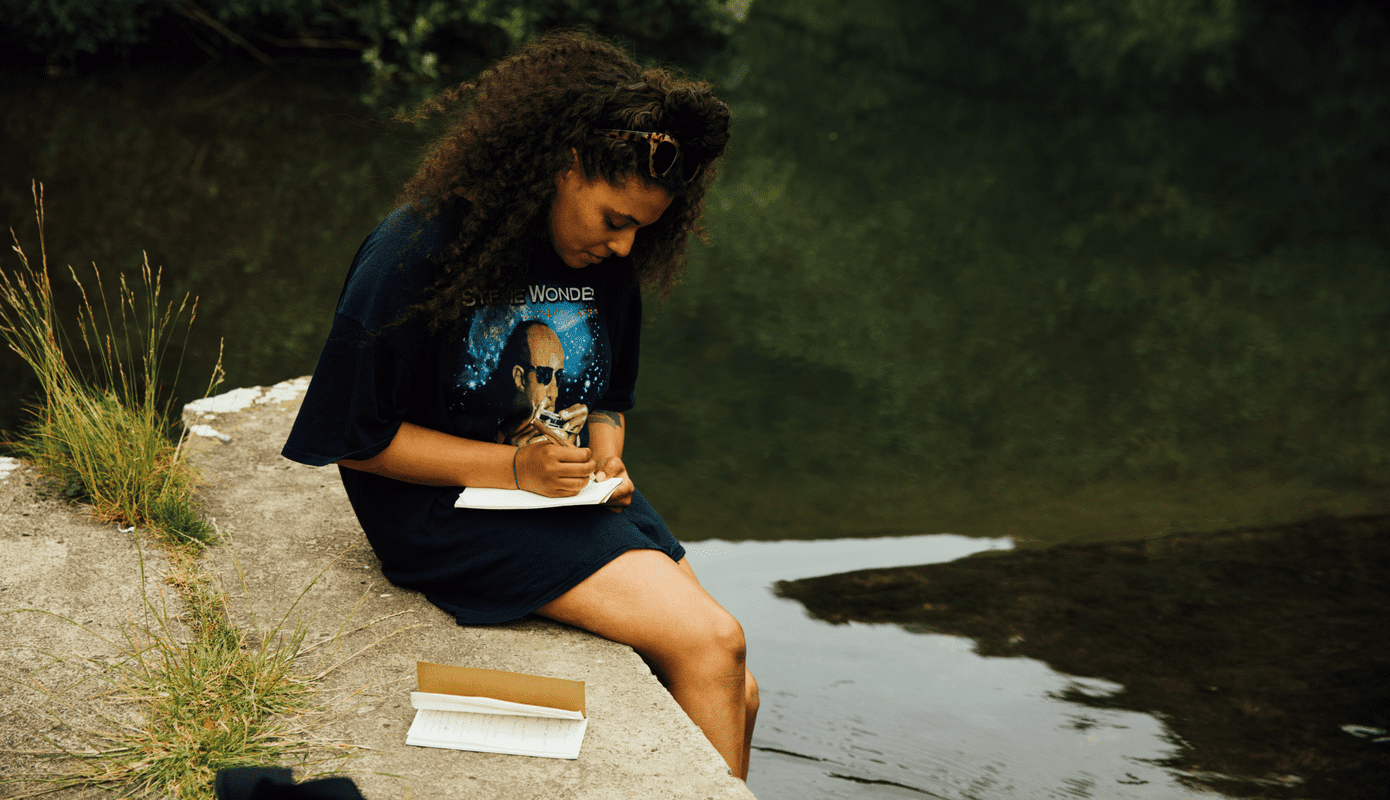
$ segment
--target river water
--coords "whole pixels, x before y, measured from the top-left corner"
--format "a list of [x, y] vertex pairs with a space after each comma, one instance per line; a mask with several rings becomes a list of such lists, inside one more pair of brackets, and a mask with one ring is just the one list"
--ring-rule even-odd
[[[818, 623], [769, 591], [770, 582], [859, 568], [931, 563], [985, 549], [1026, 548], [1377, 512], [1390, 508], [1390, 244], [1386, 237], [1385, 88], [1338, 62], [1291, 89], [1272, 72], [1216, 95], [1181, 77], [1132, 89], [1136, 68], [1077, 61], [1063, 30], [1050, 52], [1044, 25], [1026, 36], [969, 4], [756, 2], [727, 50], [701, 67], [735, 111], [735, 138], [706, 211], [714, 245], [693, 248], [688, 279], [666, 306], [650, 305], [627, 460], [644, 491], [684, 541], [711, 591], [744, 619], [765, 698], [752, 784], [760, 797], [1185, 797], [1195, 792], [1156, 765], [1171, 748], [1159, 719], [1127, 712], [1099, 712], [1057, 699], [1071, 687], [1102, 693], [1112, 687], [1056, 673], [1040, 661], [976, 657], [968, 640], [881, 626]], [[143, 257], [164, 268], [165, 295], [198, 294], [198, 315], [174, 389], [190, 400], [225, 342], [226, 389], [311, 373], [348, 261], [410, 170], [421, 140], [357, 101], [360, 76], [350, 64], [308, 60], [268, 70], [242, 64], [142, 65], [54, 79], [32, 70], [6, 72], [0, 206], [28, 253], [38, 253], [29, 181], [44, 182], [50, 263], [133, 273]], [[36, 388], [22, 364], [4, 353], [1, 428], [16, 429]], [[1259, 47], [1282, 46], [1285, 29], [1269, 24]]]
[[772, 582], [854, 569], [944, 562], [982, 551], [1010, 548], [1010, 541], [944, 534], [874, 539], [765, 542], [706, 541], [687, 545], [690, 560], [706, 588], [742, 622], [751, 647], [749, 663], [763, 689], [763, 707], [755, 737], [748, 785], [761, 800], [941, 797], [984, 800], [988, 798], [1189, 798], [1209, 795], [1184, 785], [1157, 763], [1176, 751], [1159, 719], [1137, 712], [1089, 709], [1059, 697], [1070, 688], [1104, 696], [1120, 687], [1105, 681], [1061, 675], [1041, 662], [1022, 658], [985, 658], [976, 654], [968, 638], [907, 632], [898, 626], [866, 625], [832, 626], [807, 616], [799, 604], [773, 596]]

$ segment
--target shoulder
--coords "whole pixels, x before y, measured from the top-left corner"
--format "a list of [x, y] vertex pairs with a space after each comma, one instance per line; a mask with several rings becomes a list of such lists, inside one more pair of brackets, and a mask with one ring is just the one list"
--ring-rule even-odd
[[439, 273], [438, 258], [457, 236], [459, 213], [458, 209], [446, 209], [431, 215], [405, 205], [392, 211], [365, 239], [354, 258], [339, 302], [338, 313], [357, 321], [370, 330], [375, 330], [390, 322], [409, 306], [419, 301], [436, 281]]
[[456, 208], [447, 208], [432, 214], [426, 209], [416, 209], [406, 204], [393, 210], [365, 239], [353, 263], [353, 273], [364, 267], [399, 266], [432, 272], [435, 258], [449, 246], [457, 235], [459, 220], [463, 211]]

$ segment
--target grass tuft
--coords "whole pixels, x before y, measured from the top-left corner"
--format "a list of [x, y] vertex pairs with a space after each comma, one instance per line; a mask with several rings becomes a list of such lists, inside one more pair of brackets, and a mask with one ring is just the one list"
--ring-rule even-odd
[[[43, 691], [51, 718], [86, 742], [86, 750], [59, 749], [58, 753], [75, 758], [76, 769], [60, 777], [26, 779], [60, 788], [88, 786], [121, 790], [124, 796], [162, 796], [178, 798], [212, 798], [213, 779], [219, 769], [276, 763], [289, 756], [305, 763], [315, 742], [296, 721], [312, 708], [318, 674], [296, 670], [308, 625], [303, 621], [288, 625], [289, 613], [274, 628], [245, 630], [230, 623], [227, 596], [198, 565], [193, 554], [182, 548], [171, 552], [171, 570], [165, 578], [182, 600], [183, 612], [175, 615], [163, 593], [143, 595], [143, 620], [125, 619], [114, 641], [85, 628], [117, 651], [114, 659], [87, 659], [101, 670], [97, 678], [110, 688], [102, 694], [120, 703], [137, 703], [141, 712], [133, 720], [96, 712], [105, 730], [80, 732], [65, 724], [55, 710], [74, 704], [60, 692]], [[140, 583], [146, 585], [143, 556]]]
[[[171, 563], [164, 580], [177, 594], [175, 613], [162, 592], [153, 598], [142, 587], [143, 620], [122, 622], [116, 642], [99, 636], [119, 652], [114, 664], [89, 658], [115, 697], [139, 704], [138, 722], [97, 713], [106, 731], [83, 734], [49, 711], [54, 721], [87, 744], [83, 751], [58, 748], [51, 754], [74, 757], [78, 770], [62, 776], [13, 779], [53, 785], [32, 795], [79, 785], [118, 789], [126, 796], [156, 795], [178, 798], [211, 798], [215, 772], [228, 767], [275, 763], [288, 756], [306, 762], [312, 745], [326, 745], [340, 757], [344, 747], [316, 740], [294, 719], [311, 709], [315, 684], [357, 653], [338, 660], [337, 644], [357, 608], [325, 643], [303, 647], [309, 622], [289, 620], [316, 576], [277, 622], [263, 627], [255, 615], [240, 563], [233, 558], [251, 616], [249, 630], [232, 623], [226, 594], [197, 560], [205, 546], [221, 538], [202, 516], [194, 494], [197, 475], [185, 459], [180, 435], [171, 436], [170, 397], [159, 398], [161, 364], [177, 327], [193, 322], [197, 303], [160, 304], [160, 279], [146, 259], [136, 288], [121, 279], [112, 305], [94, 267], [96, 290], [90, 296], [70, 268], [82, 298], [77, 324], [89, 364], [84, 373], [73, 368], [67, 354], [74, 350], [58, 323], [44, 246], [42, 190], [34, 184], [42, 257], [36, 270], [14, 238], [23, 269], [12, 276], [0, 272], [0, 336], [35, 370], [45, 395], [15, 448], [73, 499], [90, 503], [99, 518], [152, 531]], [[298, 659], [323, 644], [329, 644], [307, 672], [295, 670]], [[73, 706], [64, 696], [32, 682], [52, 707]], [[221, 380], [220, 358], [206, 393]], [[141, 556], [141, 587], [147, 585]]]
[[217, 770], [229, 767], [279, 762], [286, 754], [306, 749], [301, 737], [282, 719], [308, 708], [312, 686], [292, 670], [305, 631], [301, 626], [285, 638], [253, 643], [245, 633], [229, 626], [181, 643], [166, 630], [131, 625], [124, 630], [128, 636], [124, 649], [129, 658], [115, 668], [115, 685], [127, 696], [142, 703], [145, 721], [141, 726], [126, 725], [120, 733], [118, 746], [83, 756], [83, 768], [73, 783], [118, 786], [136, 794], [155, 793], [189, 798], [207, 796]]
[[[62, 789], [89, 787], [115, 790], [128, 797], [152, 796], [196, 800], [213, 800], [213, 781], [218, 770], [239, 766], [277, 764], [289, 759], [308, 769], [351, 757], [356, 747], [311, 734], [307, 724], [325, 710], [317, 694], [323, 679], [362, 652], [415, 625], [390, 630], [352, 654], [341, 655], [342, 639], [408, 612], [396, 612], [348, 629], [371, 589], [366, 590], [333, 633], [318, 644], [304, 646], [312, 621], [298, 612], [301, 600], [334, 563], [325, 566], [277, 619], [263, 621], [256, 615], [239, 561], [231, 552], [251, 625], [242, 629], [231, 622], [229, 595], [186, 548], [165, 548], [171, 562], [162, 582], [173, 587], [178, 597], [172, 604], [163, 592], [142, 591], [143, 620], [122, 620], [114, 640], [63, 616], [59, 618], [78, 626], [116, 651], [114, 657], [84, 657], [106, 689], [87, 699], [68, 696], [84, 680], [60, 690], [48, 689], [33, 680], [19, 682], [42, 693], [44, 714], [85, 745], [78, 749], [45, 737], [54, 750], [35, 754], [66, 758], [71, 764], [59, 774], [4, 778], [0, 782], [41, 784], [48, 787], [15, 797], [31, 797]], [[137, 715], [105, 713], [90, 702], [98, 698], [139, 707]], [[73, 718], [94, 714], [100, 725], [78, 728], [64, 721], [69, 712]], [[140, 555], [140, 586], [148, 586], [144, 558]]]
[[[70, 499], [88, 502], [101, 520], [153, 529], [165, 543], [197, 548], [214, 540], [214, 529], [202, 518], [194, 495], [196, 473], [183, 457], [180, 438], [169, 415], [171, 396], [161, 396], [161, 367], [178, 328], [184, 327], [184, 337], [196, 314], [196, 301], [160, 304], [160, 273], [144, 261], [138, 285], [132, 287], [122, 275], [112, 303], [94, 266], [95, 292], [90, 296], [74, 270], [68, 269], [83, 299], [77, 317], [80, 343], [90, 362], [85, 373], [73, 367], [67, 353], [77, 349], [65, 336], [56, 313], [44, 239], [42, 187], [36, 184], [34, 191], [41, 255], [39, 267], [34, 268], [11, 229], [22, 268], [12, 275], [0, 271], [0, 336], [33, 370], [43, 388], [43, 402], [31, 408], [34, 417], [14, 444], [15, 450], [53, 480]], [[208, 384], [208, 395], [221, 380], [220, 360]]]

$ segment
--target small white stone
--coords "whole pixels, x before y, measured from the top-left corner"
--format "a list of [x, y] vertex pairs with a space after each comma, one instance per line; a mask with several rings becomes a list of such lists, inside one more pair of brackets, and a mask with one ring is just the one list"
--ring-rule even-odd
[[228, 392], [211, 397], [199, 399], [185, 405], [185, 412], [200, 413], [234, 413], [248, 407], [260, 397], [262, 393], [260, 387], [246, 387], [232, 390]]
[[225, 443], [231, 440], [230, 436], [220, 432], [208, 425], [199, 424], [188, 427], [190, 434], [203, 437], [217, 439]]

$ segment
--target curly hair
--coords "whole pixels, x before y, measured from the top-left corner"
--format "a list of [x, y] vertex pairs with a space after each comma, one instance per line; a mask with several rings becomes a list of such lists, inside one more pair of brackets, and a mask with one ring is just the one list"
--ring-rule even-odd
[[[715, 177], [714, 161], [723, 153], [729, 138], [730, 112], [706, 83], [687, 80], [663, 68], [642, 68], [616, 46], [585, 32], [563, 31], [543, 35], [488, 69], [474, 80], [444, 92], [420, 106], [407, 118], [416, 121], [443, 114], [455, 115], [446, 132], [431, 145], [415, 175], [403, 186], [400, 201], [428, 217], [467, 203], [454, 241], [437, 257], [442, 271], [434, 289], [416, 309], [427, 316], [432, 330], [459, 319], [467, 293], [511, 295], [532, 279], [538, 256], [550, 247], [549, 213], [557, 193], [556, 177], [578, 161], [586, 179], [602, 178], [617, 186], [635, 180], [663, 189], [674, 199], [663, 216], [640, 233], [629, 255], [640, 285], [657, 289], [664, 300], [685, 268], [685, 250], [691, 233], [703, 239], [701, 220], [704, 196]], [[594, 133], [603, 128], [666, 133], [680, 144], [679, 160], [663, 179], [651, 176], [645, 146]], [[682, 179], [682, 167], [692, 158], [700, 169], [688, 185]]]

